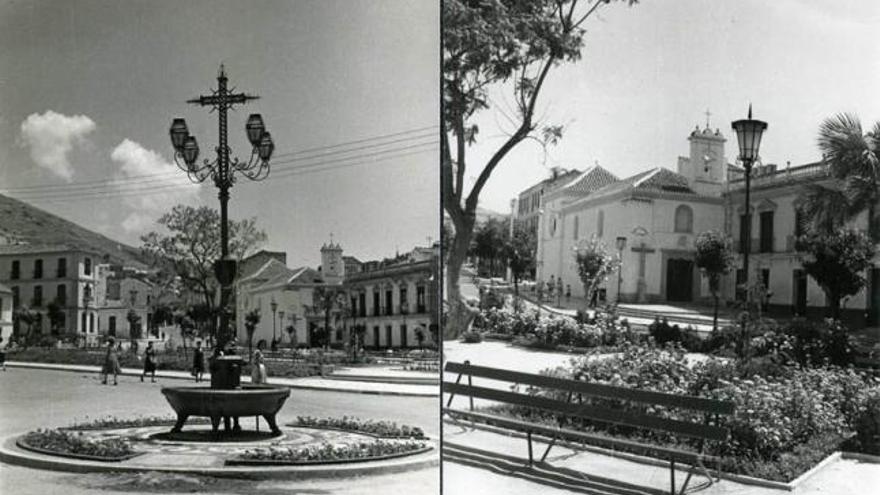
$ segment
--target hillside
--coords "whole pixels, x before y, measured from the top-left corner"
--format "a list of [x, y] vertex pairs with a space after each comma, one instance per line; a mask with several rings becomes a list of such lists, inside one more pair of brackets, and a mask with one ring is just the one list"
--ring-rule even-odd
[[0, 194], [0, 244], [10, 244], [21, 243], [35, 245], [64, 245], [74, 248], [89, 249], [108, 256], [110, 262], [137, 267], [146, 267], [145, 259], [138, 249], [116, 241], [26, 203]]

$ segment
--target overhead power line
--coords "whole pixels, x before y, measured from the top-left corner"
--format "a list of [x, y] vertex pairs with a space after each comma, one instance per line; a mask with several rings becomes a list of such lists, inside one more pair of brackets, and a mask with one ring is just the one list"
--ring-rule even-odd
[[[107, 192], [92, 192], [68, 196], [21, 197], [13, 196], [15, 198], [23, 201], [45, 203], [74, 202], [87, 200], [92, 201], [102, 199], [111, 199], [128, 196], [135, 194], [144, 195], [159, 194], [177, 191], [192, 187], [194, 184], [171, 184], [163, 186], [155, 186], [138, 190], [118, 190]], [[312, 173], [323, 172], [344, 168], [369, 164], [374, 164], [385, 161], [424, 153], [438, 151], [437, 142], [424, 144], [431, 147], [393, 154], [388, 154], [372, 160], [338, 164], [313, 168], [301, 167], [286, 169], [283, 174], [271, 174], [267, 180], [282, 180]]]
[[[301, 156], [284, 160], [284, 163], [307, 160], [332, 155], [345, 154], [366, 149], [379, 148], [383, 146], [414, 140], [437, 136], [437, 134], [425, 132], [439, 127], [435, 125], [360, 139], [326, 146], [309, 148], [280, 154], [276, 154], [274, 158], [289, 157], [310, 154], [314, 156]], [[90, 189], [103, 185], [112, 186], [128, 183], [147, 183], [161, 181], [181, 173], [178, 169], [173, 171], [150, 174], [136, 175], [123, 178], [104, 179], [74, 182], [66, 184], [50, 184], [2, 189], [7, 193], [25, 193], [47, 191], [59, 189], [67, 190]], [[356, 144], [385, 140], [396, 136], [407, 136], [398, 139], [361, 146], [349, 147]], [[323, 150], [335, 150], [324, 153], [317, 153]]]
[[[182, 182], [178, 184], [148, 184], [141, 182], [124, 183], [118, 186], [93, 186], [87, 190], [81, 190], [49, 192], [43, 191], [18, 194], [13, 196], [20, 199], [36, 199], [45, 197], [54, 198], [62, 198], [82, 196], [90, 196], [106, 194], [135, 193], [141, 193], [156, 190], [166, 190], [170, 187], [186, 188], [191, 186], [182, 172], [177, 172], [174, 177]], [[290, 165], [296, 161], [292, 159], [275, 163], [275, 171], [272, 175], [283, 175], [289, 171], [319, 167], [323, 165], [362, 159], [368, 157], [377, 157], [390, 156], [394, 153], [431, 145], [435, 145], [439, 142], [435, 140], [417, 143], [351, 156], [294, 165]]]

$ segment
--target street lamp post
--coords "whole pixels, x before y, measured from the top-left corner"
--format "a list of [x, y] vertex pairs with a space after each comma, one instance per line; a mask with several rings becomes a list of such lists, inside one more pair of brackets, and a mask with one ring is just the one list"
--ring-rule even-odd
[[284, 324], [284, 316], [285, 312], [283, 310], [278, 312], [279, 326], [281, 327], [282, 333], [282, 341], [283, 339], [283, 332], [285, 331]]
[[276, 313], [278, 305], [274, 298], [273, 298], [270, 304], [270, 307], [273, 313], [273, 337], [271, 346], [273, 349], [275, 345], [276, 333]]
[[227, 208], [230, 188], [234, 185], [236, 172], [251, 180], [260, 181], [269, 175], [269, 161], [274, 150], [274, 144], [270, 134], [265, 128], [260, 114], [250, 114], [245, 128], [247, 137], [252, 147], [250, 159], [245, 162], [235, 158], [230, 159], [230, 148], [228, 144], [227, 113], [234, 105], [243, 104], [259, 97], [240, 93], [232, 93], [227, 87], [227, 78], [222, 64], [217, 77], [218, 87], [211, 95], [188, 100], [188, 103], [210, 107], [218, 113], [218, 144], [216, 148], [217, 158], [212, 161], [204, 159], [202, 164], [198, 164], [199, 147], [195, 137], [191, 135], [183, 118], [174, 118], [170, 130], [170, 136], [174, 150], [174, 160], [178, 167], [185, 171], [192, 182], [200, 183], [210, 177], [219, 191], [220, 210], [221, 258], [215, 262], [214, 271], [221, 286], [220, 315], [220, 326], [218, 334], [218, 347], [222, 349], [229, 338], [229, 304], [232, 284], [236, 271], [236, 263], [229, 255], [228, 222]]
[[616, 246], [618, 250], [619, 255], [619, 259], [617, 287], [617, 304], [621, 303], [620, 302], [620, 296], [622, 277], [622, 253], [626, 246], [627, 241], [626, 237], [621, 236], [616, 238]]
[[762, 135], [769, 125], [765, 122], [752, 119], [752, 108], [750, 104], [748, 112], [748, 118], [732, 122], [732, 127], [737, 135], [739, 150], [739, 157], [743, 164], [745, 173], [745, 227], [743, 233], [745, 240], [742, 246], [743, 252], [743, 267], [746, 290], [746, 303], [748, 307], [750, 297], [748, 288], [749, 274], [749, 257], [751, 245], [751, 222], [752, 224], [750, 201], [750, 178], [752, 167], [758, 156]]

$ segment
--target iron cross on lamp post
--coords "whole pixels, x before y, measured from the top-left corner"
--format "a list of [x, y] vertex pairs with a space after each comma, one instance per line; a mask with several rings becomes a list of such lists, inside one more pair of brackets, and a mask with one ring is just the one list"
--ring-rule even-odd
[[186, 172], [191, 182], [200, 183], [210, 177], [219, 190], [221, 245], [221, 258], [214, 263], [215, 274], [221, 285], [220, 316], [220, 325], [217, 344], [220, 349], [224, 348], [229, 339], [229, 304], [232, 283], [236, 273], [236, 262], [229, 254], [228, 223], [228, 211], [229, 189], [234, 185], [236, 172], [251, 180], [257, 181], [265, 179], [269, 173], [269, 161], [274, 150], [274, 145], [270, 133], [266, 130], [260, 114], [250, 114], [245, 127], [247, 137], [252, 147], [250, 159], [241, 162], [238, 158], [230, 158], [231, 151], [228, 143], [227, 112], [235, 105], [242, 104], [260, 97], [241, 93], [234, 93], [227, 86], [227, 78], [222, 64], [217, 79], [218, 85], [211, 95], [203, 95], [186, 102], [192, 104], [210, 107], [218, 112], [218, 145], [215, 149], [217, 156], [215, 160], [204, 159], [201, 164], [197, 163], [199, 148], [196, 138], [191, 135], [183, 118], [174, 118], [170, 130], [170, 136], [174, 151], [174, 159], [177, 166]]

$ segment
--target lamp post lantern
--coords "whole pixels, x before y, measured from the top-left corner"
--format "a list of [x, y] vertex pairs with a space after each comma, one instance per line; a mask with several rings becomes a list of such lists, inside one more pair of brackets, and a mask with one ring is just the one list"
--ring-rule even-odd
[[739, 151], [739, 157], [743, 164], [745, 175], [745, 227], [742, 231], [745, 238], [742, 246], [743, 254], [743, 261], [744, 281], [746, 288], [746, 303], [750, 299], [748, 287], [749, 275], [749, 257], [751, 246], [751, 226], [752, 220], [750, 202], [750, 177], [753, 164], [759, 158], [759, 149], [763, 133], [769, 125], [765, 122], [752, 119], [752, 108], [750, 103], [748, 113], [748, 118], [732, 122], [732, 127], [737, 135]]
[[621, 236], [616, 238], [616, 246], [618, 250], [619, 257], [617, 289], [617, 304], [621, 303], [620, 302], [620, 296], [622, 277], [622, 253], [626, 246], [627, 241], [626, 237]]
[[269, 171], [269, 161], [274, 150], [274, 143], [259, 114], [250, 114], [245, 129], [247, 137], [252, 147], [250, 159], [241, 162], [238, 158], [230, 158], [231, 151], [228, 143], [227, 112], [235, 105], [242, 104], [260, 97], [241, 93], [232, 93], [227, 87], [227, 78], [222, 64], [217, 79], [218, 85], [211, 95], [203, 95], [186, 102], [193, 104], [210, 107], [218, 112], [218, 145], [215, 149], [217, 154], [215, 161], [204, 159], [201, 165], [197, 162], [200, 150], [196, 138], [191, 135], [183, 118], [174, 118], [169, 132], [174, 152], [174, 160], [178, 167], [186, 172], [191, 181], [199, 183], [210, 177], [219, 191], [220, 210], [221, 258], [215, 262], [214, 270], [221, 287], [220, 308], [220, 320], [217, 345], [222, 349], [230, 338], [229, 319], [230, 315], [229, 304], [232, 284], [236, 271], [236, 264], [229, 254], [228, 223], [228, 211], [229, 189], [234, 185], [236, 172], [251, 180], [257, 181], [267, 178]]

